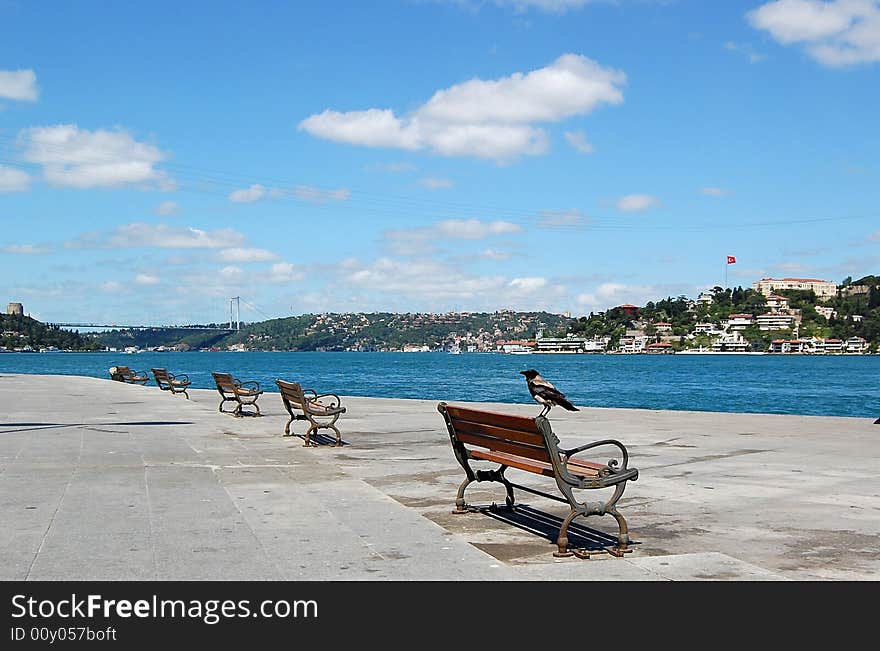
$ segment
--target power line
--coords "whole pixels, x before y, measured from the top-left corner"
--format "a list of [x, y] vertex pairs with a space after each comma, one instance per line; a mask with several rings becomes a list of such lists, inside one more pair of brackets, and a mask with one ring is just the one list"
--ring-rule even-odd
[[[349, 190], [344, 202], [332, 199], [340, 189], [322, 187], [269, 177], [257, 177], [235, 172], [203, 168], [178, 163], [164, 162], [161, 168], [172, 172], [179, 178], [194, 184], [176, 188], [176, 191], [213, 196], [228, 196], [228, 189], [242, 189], [242, 186], [261, 185], [269, 191], [271, 198], [282, 199], [293, 198], [313, 205], [317, 202], [341, 207], [358, 216], [373, 214], [384, 216], [404, 214], [410, 217], [415, 210], [423, 217], [444, 217], [449, 218], [450, 214], [476, 214], [482, 217], [508, 221], [517, 225], [535, 227], [545, 231], [622, 232], [667, 232], [673, 227], [676, 232], [705, 233], [731, 230], [730, 219], [724, 223], [712, 222], [700, 225], [663, 223], [649, 224], [590, 220], [586, 223], [574, 225], [541, 226], [542, 213], [551, 211], [493, 206], [402, 195], [390, 195], [361, 190]], [[787, 220], [767, 220], [752, 222], [734, 222], [737, 230], [791, 226], [821, 223], [879, 219], [877, 214], [862, 215], [845, 215]], [[41, 163], [24, 162], [14, 157], [14, 150], [20, 145], [19, 141], [0, 134], [0, 146], [4, 145], [13, 158], [0, 155], [0, 163], [27, 171]], [[95, 153], [60, 165], [95, 164], [114, 162], [116, 157]], [[49, 144], [40, 144], [40, 150], [61, 155], [67, 153], [67, 148]]]

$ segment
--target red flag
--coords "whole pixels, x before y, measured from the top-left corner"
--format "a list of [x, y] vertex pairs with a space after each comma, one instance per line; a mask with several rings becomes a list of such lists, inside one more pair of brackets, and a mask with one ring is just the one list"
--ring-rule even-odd
[[728, 254], [727, 259], [727, 264], [732, 264], [736, 263], [736, 259], [735, 256], [729, 256]]

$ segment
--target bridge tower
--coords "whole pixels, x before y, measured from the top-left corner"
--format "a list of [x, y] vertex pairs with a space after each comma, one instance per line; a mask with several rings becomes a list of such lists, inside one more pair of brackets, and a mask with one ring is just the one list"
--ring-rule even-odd
[[230, 329], [240, 330], [240, 297], [230, 297], [229, 312], [230, 317], [229, 326]]

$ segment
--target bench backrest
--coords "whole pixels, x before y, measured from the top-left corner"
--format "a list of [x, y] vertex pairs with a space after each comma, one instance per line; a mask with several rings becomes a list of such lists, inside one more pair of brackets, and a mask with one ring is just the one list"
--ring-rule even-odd
[[125, 366], [116, 366], [116, 372], [122, 377], [132, 377], [133, 374], [129, 367]]
[[154, 376], [156, 382], [158, 386], [170, 386], [171, 382], [167, 370], [163, 368], [152, 368], [151, 371]]
[[283, 401], [288, 410], [295, 409], [304, 410], [305, 399], [301, 385], [294, 382], [287, 382], [276, 378], [275, 383], [279, 388], [281, 395]]
[[553, 463], [551, 454], [558, 458], [555, 437], [547, 437], [542, 429], [539, 420], [546, 422], [542, 417], [536, 418], [505, 414], [449, 405], [440, 402], [438, 409], [445, 419], [453, 447], [457, 454], [467, 454], [464, 445], [480, 447], [491, 451], [507, 453], [540, 461]]
[[231, 396], [237, 396], [236, 387], [234, 379], [232, 375], [228, 373], [211, 372], [218, 390], [221, 394]]

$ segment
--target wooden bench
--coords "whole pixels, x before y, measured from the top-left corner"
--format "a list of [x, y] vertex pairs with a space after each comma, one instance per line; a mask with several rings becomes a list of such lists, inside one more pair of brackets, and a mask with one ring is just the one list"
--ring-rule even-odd
[[183, 393], [187, 399], [189, 399], [187, 389], [191, 384], [187, 374], [176, 374], [169, 373], [165, 368], [152, 368], [151, 371], [158, 387], [164, 391], [169, 391], [173, 394], [179, 393]]
[[221, 401], [218, 410], [222, 413], [231, 413], [224, 411], [223, 406], [227, 401], [235, 402], [237, 407], [231, 412], [235, 417], [245, 416], [244, 407], [253, 407], [255, 411], [252, 415], [261, 416], [259, 407], [256, 403], [258, 398], [263, 393], [257, 381], [250, 381], [242, 382], [227, 373], [211, 372], [221, 397]]
[[[630, 551], [627, 522], [615, 506], [623, 494], [627, 481], [638, 479], [638, 469], [628, 467], [628, 451], [621, 442], [611, 439], [600, 440], [570, 449], [559, 448], [559, 441], [546, 417], [530, 418], [449, 405], [441, 402], [437, 408], [445, 419], [453, 450], [466, 475], [458, 490], [455, 513], [466, 513], [472, 511], [464, 499], [465, 490], [471, 482], [498, 481], [506, 487], [506, 505], [515, 509], [514, 487], [568, 504], [571, 510], [559, 530], [554, 556], [562, 557], [574, 554], [582, 558], [589, 558], [589, 551], [570, 549], [567, 536], [569, 525], [576, 516], [611, 515], [618, 521], [618, 544], [605, 549], [613, 555], [620, 556]], [[508, 467], [554, 479], [562, 497], [511, 482], [504, 476]], [[575, 455], [601, 446], [615, 446], [614, 457], [606, 463], [577, 459]], [[597, 489], [614, 488], [607, 501], [577, 502], [573, 489]], [[497, 467], [490, 470], [475, 470], [470, 464], [481, 461], [497, 463]]]
[[149, 376], [143, 371], [134, 372], [127, 366], [116, 366], [109, 369], [110, 377], [114, 380], [132, 384], [146, 384], [149, 380]]
[[332, 429], [336, 435], [335, 445], [339, 447], [343, 444], [340, 433], [335, 424], [341, 414], [346, 413], [346, 408], [342, 406], [339, 396], [335, 394], [318, 394], [312, 389], [303, 389], [300, 384], [276, 379], [275, 382], [279, 389], [284, 406], [290, 416], [289, 420], [285, 426], [285, 436], [291, 436], [290, 426], [294, 420], [306, 420], [311, 424], [304, 435], [299, 435], [304, 441], [304, 446], [317, 445], [312, 439], [313, 435], [317, 437], [319, 429]]

